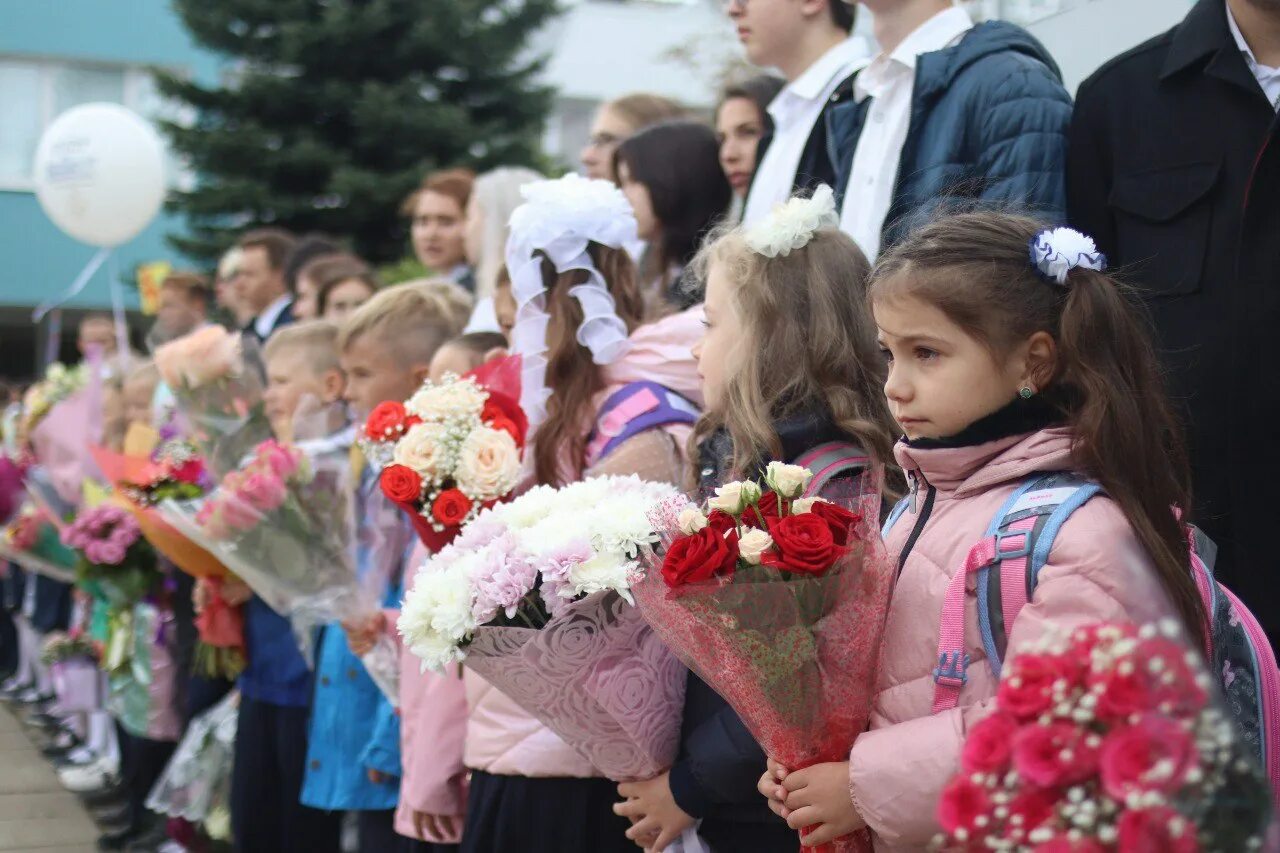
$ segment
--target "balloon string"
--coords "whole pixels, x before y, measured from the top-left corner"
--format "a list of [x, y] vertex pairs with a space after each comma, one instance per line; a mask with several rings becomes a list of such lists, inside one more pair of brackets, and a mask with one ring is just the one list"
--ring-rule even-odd
[[94, 275], [112, 253], [112, 248], [100, 248], [79, 274], [67, 290], [55, 297], [40, 304], [33, 313], [33, 322], [39, 323], [50, 311], [64, 304], [82, 291]]
[[125, 312], [123, 291], [120, 279], [118, 258], [112, 256], [108, 268], [109, 285], [114, 329], [117, 340], [117, 355], [122, 373], [127, 372], [130, 367], [130, 352], [127, 321]]

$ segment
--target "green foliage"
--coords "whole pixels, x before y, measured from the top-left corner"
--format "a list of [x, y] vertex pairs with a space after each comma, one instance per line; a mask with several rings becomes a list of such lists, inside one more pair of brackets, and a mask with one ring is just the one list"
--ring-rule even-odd
[[212, 260], [246, 227], [269, 225], [348, 236], [358, 254], [375, 263], [395, 262], [405, 254], [407, 225], [397, 211], [403, 198], [433, 169], [465, 165], [481, 170], [501, 165], [538, 165], [540, 134], [553, 94], [534, 79], [543, 61], [525, 50], [530, 35], [557, 13], [553, 0], [171, 0], [197, 43], [228, 58], [221, 85], [209, 86], [157, 70], [161, 93], [194, 109], [195, 120], [187, 126], [170, 122], [163, 129], [200, 178], [197, 188], [176, 194], [171, 206], [188, 216], [192, 233], [171, 238], [176, 248], [193, 257]]

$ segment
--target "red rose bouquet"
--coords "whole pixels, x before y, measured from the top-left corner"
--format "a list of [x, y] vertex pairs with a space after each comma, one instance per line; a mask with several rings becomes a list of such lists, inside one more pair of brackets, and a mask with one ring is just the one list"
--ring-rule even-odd
[[362, 444], [372, 464], [381, 471], [380, 484], [384, 494], [409, 514], [423, 544], [437, 552], [483, 509], [510, 495], [519, 480], [528, 423], [519, 405], [520, 358], [516, 357], [494, 360], [460, 378], [449, 374], [439, 383], [428, 382], [406, 402], [385, 401], [373, 410], [363, 428]]
[[1181, 641], [1180, 627], [1171, 622], [1143, 628], [1113, 624], [1086, 627], [1018, 655], [1004, 670], [993, 713], [971, 728], [961, 755], [962, 772], [944, 789], [936, 813], [945, 834], [937, 846], [957, 850], [1029, 850], [1041, 853], [1156, 851], [1163, 853], [1262, 850], [1270, 806], [1268, 786], [1227, 713], [1212, 702], [1212, 685], [1195, 650]]
[[[794, 770], [822, 762], [845, 760], [856, 736], [865, 729], [870, 714], [875, 672], [893, 578], [874, 520], [878, 517], [879, 491], [870, 475], [842, 483], [834, 499], [802, 497], [813, 475], [807, 469], [774, 463], [767, 470], [765, 487], [750, 481], [725, 484], [700, 508], [683, 499], [661, 505], [652, 517], [663, 544], [648, 556], [649, 571], [632, 591], [650, 626], [685, 663], [732, 706], [767, 753]], [[835, 841], [827, 850], [870, 849], [865, 832]]]

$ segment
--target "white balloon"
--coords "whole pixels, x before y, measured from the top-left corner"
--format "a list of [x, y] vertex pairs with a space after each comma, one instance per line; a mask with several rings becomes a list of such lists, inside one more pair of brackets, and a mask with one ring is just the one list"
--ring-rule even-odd
[[115, 247], [137, 236], [156, 217], [165, 197], [164, 146], [152, 126], [127, 108], [114, 103], [91, 103], [74, 107], [59, 115], [41, 137], [35, 156], [35, 191], [45, 213], [62, 231], [82, 242], [101, 247]]

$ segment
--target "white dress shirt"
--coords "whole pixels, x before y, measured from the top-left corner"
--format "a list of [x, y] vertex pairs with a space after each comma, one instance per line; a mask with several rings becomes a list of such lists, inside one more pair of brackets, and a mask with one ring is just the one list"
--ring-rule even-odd
[[1226, 2], [1226, 9], [1229, 28], [1245, 60], [1248, 67], [1274, 108], [1280, 111], [1280, 68], [1266, 66], [1259, 63], [1240, 30], [1231, 9], [1230, 4]]
[[292, 303], [292, 297], [287, 294], [280, 297], [260, 313], [253, 321], [255, 331], [260, 340], [264, 341], [271, 335], [274, 326], [281, 313]]
[[909, 35], [888, 55], [881, 53], [854, 80], [854, 97], [859, 102], [872, 98], [855, 151], [842, 209], [841, 229], [852, 237], [870, 260], [874, 261], [880, 250], [882, 230], [892, 203], [902, 148], [908, 133], [918, 55], [944, 49], [957, 43], [974, 24], [962, 7], [953, 6], [936, 14]]
[[861, 40], [849, 39], [831, 48], [802, 74], [779, 92], [768, 108], [774, 123], [773, 137], [763, 159], [758, 164], [746, 203], [742, 222], [746, 225], [754, 224], [769, 214], [775, 206], [790, 198], [805, 145], [828, 100], [845, 79], [864, 65], [867, 59]]

